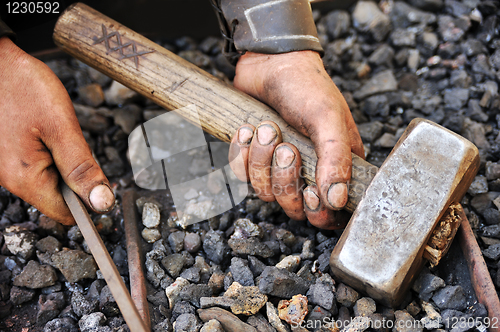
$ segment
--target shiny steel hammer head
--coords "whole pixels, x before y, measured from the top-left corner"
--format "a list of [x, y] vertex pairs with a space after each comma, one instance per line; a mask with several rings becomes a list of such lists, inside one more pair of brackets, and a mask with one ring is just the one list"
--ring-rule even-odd
[[331, 270], [337, 278], [375, 299], [389, 306], [397, 306], [403, 298], [414, 276], [418, 273], [424, 262], [422, 255], [426, 244], [435, 226], [451, 203], [460, 200], [467, 190], [479, 167], [478, 150], [472, 143], [460, 136], [432, 122], [421, 119], [414, 119], [411, 123], [373, 179], [332, 253], [330, 261]]

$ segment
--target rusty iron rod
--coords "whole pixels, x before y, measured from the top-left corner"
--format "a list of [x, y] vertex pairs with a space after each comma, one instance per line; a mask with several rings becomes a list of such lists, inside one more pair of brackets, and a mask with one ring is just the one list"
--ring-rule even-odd
[[128, 291], [115, 265], [85, 207], [78, 196], [62, 181], [61, 187], [61, 191], [66, 202], [79, 228], [87, 243], [96, 262], [99, 267], [110, 290], [130, 330], [134, 332], [149, 332], [132, 300]]
[[500, 323], [500, 302], [489, 272], [480, 249], [468, 220], [463, 210], [460, 209], [461, 225], [458, 232], [458, 237], [460, 245], [468, 265], [469, 273], [471, 278], [471, 282], [479, 302], [483, 304], [487, 308], [490, 325], [487, 326], [490, 332], [496, 332], [500, 331], [499, 325]]
[[122, 199], [123, 216], [126, 239], [127, 252], [131, 295], [132, 299], [148, 330], [151, 330], [149, 307], [147, 299], [147, 292], [143, 267], [143, 261], [141, 247], [140, 245], [141, 241], [138, 229], [138, 222], [136, 204], [135, 205], [136, 195], [134, 190], [128, 190], [124, 192]]

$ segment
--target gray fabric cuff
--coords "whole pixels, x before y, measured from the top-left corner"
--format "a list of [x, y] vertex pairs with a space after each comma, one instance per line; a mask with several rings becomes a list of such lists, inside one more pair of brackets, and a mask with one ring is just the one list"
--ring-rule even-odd
[[14, 42], [16, 38], [16, 35], [12, 29], [10, 29], [0, 18], [0, 38], [6, 36], [10, 37]]
[[211, 0], [218, 16], [222, 34], [226, 40], [224, 52], [233, 63], [237, 61], [238, 56], [247, 51], [259, 53], [274, 54], [305, 50], [311, 50], [323, 53], [312, 14], [309, 0]]

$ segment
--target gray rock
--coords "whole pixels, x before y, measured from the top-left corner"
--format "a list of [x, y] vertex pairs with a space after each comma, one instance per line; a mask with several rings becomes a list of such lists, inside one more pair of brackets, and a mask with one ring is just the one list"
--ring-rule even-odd
[[415, 47], [416, 45], [416, 34], [414, 31], [400, 28], [393, 30], [390, 35], [390, 39], [393, 45], [397, 47]]
[[185, 265], [186, 263], [186, 259], [184, 255], [177, 253], [178, 254], [174, 254], [167, 256], [160, 261], [162, 265], [166, 270], [173, 278], [177, 278], [179, 276], [182, 269]]
[[45, 265], [41, 265], [32, 259], [23, 269], [21, 273], [14, 278], [13, 282], [14, 286], [25, 287], [33, 289], [48, 287], [54, 285], [57, 280], [57, 276], [55, 270], [51, 266]]
[[36, 247], [39, 251], [43, 252], [54, 253], [60, 251], [62, 247], [62, 244], [55, 238], [51, 236], [47, 236], [36, 243]]
[[249, 255], [248, 258], [248, 265], [253, 274], [254, 277], [258, 277], [263, 272], [266, 267], [266, 265], [258, 259], [256, 257]]
[[154, 203], [146, 202], [143, 207], [142, 214], [142, 222], [145, 227], [152, 228], [157, 227], [160, 223], [160, 211], [159, 207], [155, 204]]
[[396, 91], [398, 87], [397, 82], [392, 71], [393, 70], [386, 70], [376, 74], [365, 83], [363, 85], [360, 89], [354, 92], [353, 97], [356, 99], [363, 99], [369, 96], [376, 94], [385, 92]]
[[95, 312], [88, 315], [84, 315], [79, 321], [78, 324], [81, 332], [93, 332], [98, 331], [98, 328], [104, 324], [107, 320], [106, 316], [101, 312]]
[[485, 173], [487, 180], [494, 180], [500, 178], [500, 164], [495, 162], [488, 161], [487, 160], [486, 165]]
[[210, 320], [204, 324], [200, 331], [201, 332], [225, 332], [221, 324], [218, 320], [214, 319], [212, 319]]
[[432, 298], [435, 304], [441, 309], [447, 309], [464, 310], [467, 306], [465, 294], [461, 286], [457, 285], [458, 286], [453, 286], [449, 285], [436, 292]]
[[196, 267], [192, 267], [183, 271], [180, 275], [180, 277], [181, 277], [191, 282], [192, 282], [196, 283], [200, 281], [200, 268]]
[[222, 232], [218, 231], [210, 230], [205, 236], [203, 243], [203, 248], [207, 256], [207, 258], [216, 264], [221, 264], [228, 256], [230, 252], [230, 249], [225, 239], [226, 238], [222, 236]]
[[417, 323], [413, 317], [405, 310], [399, 310], [395, 312], [394, 332], [422, 332], [423, 330], [421, 324], [417, 324]]
[[497, 261], [500, 257], [500, 244], [496, 244], [489, 246], [487, 249], [483, 250], [483, 255], [488, 258]]
[[260, 332], [276, 332], [276, 331], [269, 323], [264, 317], [262, 314], [258, 313], [255, 315], [253, 315], [248, 318], [247, 321], [248, 324], [254, 327]]
[[500, 225], [496, 224], [497, 225], [494, 225], [483, 227], [482, 232], [483, 230], [483, 236], [496, 238], [500, 238]]
[[491, 225], [498, 224], [500, 221], [500, 212], [498, 209], [494, 208], [488, 208], [486, 209], [485, 209], [482, 215], [483, 215], [486, 224]]
[[445, 107], [446, 107], [453, 110], [459, 110], [463, 107], [464, 107], [467, 102], [469, 98], [469, 91], [468, 89], [458, 88], [451, 88], [453, 89], [449, 89], [445, 90], [444, 95], [444, 99]]
[[173, 330], [172, 323], [171, 323], [169, 318], [167, 318], [153, 326], [153, 332], [170, 332]]
[[59, 269], [69, 283], [74, 283], [86, 278], [96, 279], [97, 266], [93, 257], [80, 250], [63, 250], [52, 255], [52, 261], [55, 267]]
[[[310, 322], [312, 326], [320, 326], [324, 325], [325, 320], [326, 322], [331, 321], [331, 317], [332, 315], [330, 312], [323, 308], [319, 306], [315, 306], [309, 313], [306, 318], [305, 321]], [[349, 320], [350, 322], [350, 318], [349, 316]]]
[[177, 332], [197, 332], [201, 329], [201, 324], [198, 319], [195, 315], [190, 313], [186, 313], [181, 315], [176, 319], [174, 327], [174, 331]]
[[198, 233], [191, 233], [187, 232], [185, 236], [184, 241], [184, 250], [186, 250], [191, 253], [195, 253], [198, 252], [201, 247], [201, 239]]
[[306, 293], [309, 288], [309, 283], [295, 274], [283, 269], [275, 268], [277, 267], [268, 266], [264, 270], [259, 279], [259, 290], [264, 294], [285, 298], [290, 298], [294, 295]]
[[410, 0], [410, 4], [413, 6], [426, 11], [433, 12], [431, 11], [436, 11], [442, 8], [443, 6], [443, 0]]
[[428, 272], [429, 271], [422, 271], [412, 286], [412, 289], [419, 294], [419, 298], [425, 301], [429, 301], [433, 295], [435, 291], [445, 286], [444, 280], [437, 276]]
[[477, 211], [482, 214], [486, 208], [491, 207], [492, 205], [492, 201], [499, 197], [500, 193], [500, 192], [494, 192], [490, 191], [490, 192], [483, 194], [479, 194], [473, 197], [471, 201], [470, 202], [471, 206]]
[[57, 317], [62, 309], [63, 309], [65, 305], [64, 295], [61, 291], [47, 295], [40, 295], [38, 303], [37, 322], [38, 324], [43, 325], [49, 321]]
[[457, 26], [456, 21], [450, 16], [444, 15], [440, 15], [438, 22], [438, 31], [444, 41], [449, 42], [456, 42], [460, 40], [463, 36], [465, 32]]
[[74, 313], [79, 317], [90, 314], [96, 310], [98, 306], [98, 301], [95, 299], [88, 299], [80, 292], [73, 292], [72, 296], [71, 297], [71, 306]]
[[142, 113], [142, 109], [138, 106], [134, 104], [129, 104], [121, 108], [113, 109], [113, 113], [114, 123], [122, 128], [123, 132], [127, 134], [131, 133], [141, 119]]
[[356, 302], [359, 298], [359, 293], [350, 287], [342, 283], [338, 286], [336, 294], [336, 299], [338, 303], [348, 308], [352, 308]]
[[370, 32], [374, 39], [379, 42], [385, 39], [391, 28], [391, 23], [389, 17], [381, 11], [375, 2], [369, 1], [358, 1], [352, 15], [353, 23], [354, 27], [360, 31], [365, 32]]
[[393, 48], [389, 46], [390, 45], [384, 43], [384, 44], [380, 45], [370, 56], [367, 61], [371, 64], [378, 66], [384, 65], [388, 67], [392, 67], [392, 62], [395, 53]]
[[330, 311], [334, 303], [334, 297], [332, 285], [320, 282], [317, 282], [310, 287], [307, 293], [307, 297], [309, 302], [320, 306]]
[[365, 100], [364, 106], [364, 110], [366, 114], [368, 114], [371, 118], [379, 116], [384, 117], [388, 116], [390, 110], [388, 100], [386, 96], [382, 94], [383, 95], [377, 95], [369, 97]]
[[99, 307], [101, 312], [105, 314], [106, 317], [111, 317], [116, 316], [120, 313], [117, 302], [114, 298], [108, 285], [105, 285], [102, 289], [99, 296]]
[[16, 225], [6, 228], [3, 234], [5, 244], [10, 252], [15, 255], [25, 260], [27, 260], [34, 254], [35, 250], [35, 246], [37, 238], [36, 234], [33, 233], [26, 229]]
[[367, 317], [376, 312], [376, 304], [374, 300], [370, 298], [366, 297], [364, 297], [356, 301], [356, 303], [353, 308], [354, 314], [356, 316], [363, 316]]
[[79, 96], [83, 103], [89, 106], [93, 107], [97, 107], [101, 105], [104, 101], [104, 93], [102, 89], [101, 85], [97, 84], [98, 83], [95, 83], [84, 86], [79, 86], [78, 91]]
[[176, 302], [172, 310], [172, 320], [176, 320], [180, 315], [188, 313], [193, 314], [197, 313], [196, 312], [196, 308], [186, 301], [180, 301]]
[[170, 246], [173, 251], [177, 253], [182, 251], [184, 248], [184, 243], [185, 233], [181, 231], [177, 231], [179, 232], [174, 232], [169, 235], [168, 239]]
[[373, 143], [378, 138], [382, 135], [382, 133], [384, 126], [381, 122], [377, 121], [373, 121], [373, 122], [362, 123], [357, 125], [358, 129], [359, 132], [363, 142], [366, 143]]
[[209, 285], [201, 284], [190, 284], [181, 289], [179, 295], [180, 299], [190, 302], [193, 305], [198, 308], [200, 308], [200, 298], [204, 297], [208, 297], [212, 296], [212, 289]]
[[126, 87], [117, 81], [113, 81], [110, 87], [104, 92], [105, 100], [107, 104], [112, 106], [119, 105], [123, 105], [129, 101], [130, 101], [137, 97], [138, 93]]
[[246, 261], [242, 259], [234, 256], [231, 260], [230, 270], [233, 276], [233, 280], [237, 282], [243, 286], [254, 286], [255, 284], [253, 278], [254, 277], [252, 272]]
[[57, 318], [50, 321], [44, 326], [43, 332], [78, 332], [79, 330], [74, 321], [74, 320], [68, 317], [63, 317], [65, 318]]
[[257, 237], [253, 237], [246, 239], [240, 239], [231, 237], [228, 242], [231, 249], [236, 253], [242, 255], [250, 255], [259, 256], [265, 258], [269, 258], [275, 254], [273, 250], [266, 243], [262, 243]]
[[431, 24], [435, 23], [437, 19], [435, 15], [428, 12], [423, 11], [413, 7], [403, 1], [395, 1], [392, 10], [390, 14], [390, 18], [393, 25], [398, 28], [406, 28], [414, 24]]
[[10, 299], [14, 305], [19, 305], [28, 301], [32, 300], [36, 292], [32, 289], [17, 287], [18, 286], [13, 286], [10, 290]]
[[488, 192], [488, 183], [486, 177], [483, 175], [477, 175], [474, 179], [467, 192], [471, 195], [476, 196], [474, 195], [481, 194]]
[[350, 28], [351, 24], [350, 16], [348, 12], [343, 10], [335, 10], [325, 15], [324, 19], [328, 34], [331, 40], [336, 40], [341, 37], [342, 37], [348, 33]]

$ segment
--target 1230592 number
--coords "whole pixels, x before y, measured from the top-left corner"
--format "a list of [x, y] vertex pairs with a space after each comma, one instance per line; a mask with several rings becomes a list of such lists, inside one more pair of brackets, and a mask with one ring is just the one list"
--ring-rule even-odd
[[10, 14], [60, 14], [60, 6], [59, 2], [49, 2], [39, 1], [37, 2], [9, 2], [6, 4], [7, 8], [7, 13]]
[[498, 328], [499, 324], [498, 318], [496, 317], [491, 318], [487, 317], [482, 318], [480, 317], [454, 317], [450, 318], [445, 318], [446, 324], [451, 329], [457, 328], [462, 329], [467, 328], [465, 329], [470, 329], [482, 325], [488, 328]]

